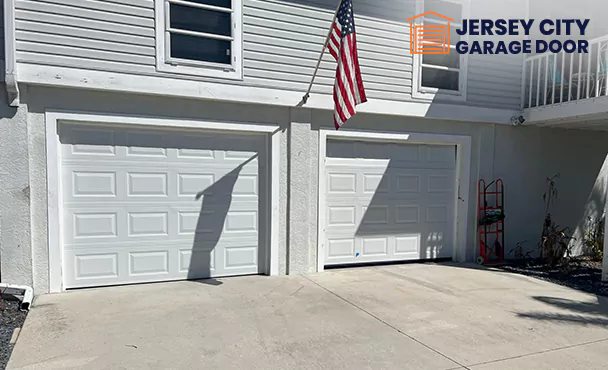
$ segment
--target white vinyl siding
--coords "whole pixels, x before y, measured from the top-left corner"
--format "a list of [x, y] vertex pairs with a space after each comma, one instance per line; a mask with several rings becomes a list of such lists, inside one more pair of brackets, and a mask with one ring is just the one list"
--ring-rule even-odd
[[[154, 0], [16, 0], [16, 17], [17, 61], [22, 64], [55, 66], [203, 81], [211, 80], [203, 74], [189, 74], [170, 73], [157, 70], [157, 60]], [[307, 88], [335, 9], [336, 2], [327, 0], [243, 0], [242, 79], [223, 79], [222, 83], [304, 92]], [[413, 59], [409, 51], [409, 24], [404, 20], [416, 14], [415, 1], [389, 0], [354, 0], [359, 54], [364, 84], [369, 98], [396, 101], [412, 101]], [[469, 58], [470, 81], [467, 86], [468, 99], [474, 105], [519, 108], [520, 73], [516, 56], [511, 57], [481, 56]], [[323, 58], [312, 93], [332, 94], [336, 64], [327, 52]], [[483, 7], [479, 0], [473, 8]]]
[[[520, 109], [522, 70], [524, 54], [516, 55], [472, 55], [468, 57], [467, 104], [486, 107]], [[488, 2], [484, 0], [471, 0], [471, 18], [502, 19], [525, 18], [525, 8], [527, 4], [527, 0], [509, 0], [502, 2], [492, 2], [492, 6], [483, 6]], [[507, 43], [516, 39], [523, 39], [523, 36], [471, 36], [469, 41], [478, 40], [489, 40], [496, 41], [501, 40]]]
[[0, 6], [0, 81], [4, 81], [5, 77], [5, 45], [4, 40], [5, 36], [4, 31], [4, 6]]

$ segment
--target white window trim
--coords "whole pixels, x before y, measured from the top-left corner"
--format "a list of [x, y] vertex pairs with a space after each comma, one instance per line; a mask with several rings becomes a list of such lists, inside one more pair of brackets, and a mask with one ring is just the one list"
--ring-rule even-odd
[[232, 0], [233, 4], [232, 21], [233, 36], [231, 52], [232, 56], [232, 66], [227, 65], [177, 59], [167, 60], [166, 33], [166, 5], [167, 0], [155, 0], [156, 40], [156, 67], [158, 71], [171, 73], [218, 78], [239, 80], [243, 80], [243, 37], [242, 0]]
[[[467, 97], [468, 56], [465, 54], [460, 56], [459, 81], [459, 91], [446, 90], [422, 86], [422, 55], [418, 54], [413, 54], [413, 76], [412, 97], [416, 99], [432, 101], [439, 98], [441, 100], [466, 101]], [[444, 0], [442, 1], [457, 3], [462, 5], [462, 19], [468, 19], [470, 12], [470, 0]], [[421, 14], [425, 12], [424, 0], [416, 0], [416, 14]], [[466, 35], [460, 40], [467, 41]]]

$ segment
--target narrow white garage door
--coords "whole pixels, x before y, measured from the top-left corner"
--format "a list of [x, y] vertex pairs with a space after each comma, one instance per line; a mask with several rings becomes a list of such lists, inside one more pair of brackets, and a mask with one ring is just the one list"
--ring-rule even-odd
[[426, 259], [452, 257], [454, 224], [456, 150], [455, 146], [445, 146], [360, 142], [334, 140], [327, 143], [325, 211], [325, 236], [324, 245], [326, 265]]
[[265, 238], [266, 164], [265, 137], [258, 135], [244, 135], [115, 128], [104, 126], [79, 126], [64, 124], [60, 128], [63, 207], [62, 211], [64, 284], [66, 288], [250, 274], [256, 274], [262, 271]]

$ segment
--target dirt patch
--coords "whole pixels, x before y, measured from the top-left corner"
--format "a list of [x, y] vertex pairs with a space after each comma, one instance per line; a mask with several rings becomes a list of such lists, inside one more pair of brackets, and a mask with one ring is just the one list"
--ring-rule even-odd
[[584, 259], [573, 260], [569, 263], [568, 268], [558, 267], [551, 267], [546, 264], [536, 260], [511, 262], [509, 265], [498, 267], [502, 270], [534, 277], [579, 290], [590, 293], [604, 296], [608, 296], [608, 283], [601, 281], [602, 271], [602, 266], [600, 262]]
[[11, 354], [13, 347], [10, 342], [15, 328], [21, 328], [25, 320], [27, 313], [19, 310], [19, 301], [0, 299], [0, 369], [5, 369]]

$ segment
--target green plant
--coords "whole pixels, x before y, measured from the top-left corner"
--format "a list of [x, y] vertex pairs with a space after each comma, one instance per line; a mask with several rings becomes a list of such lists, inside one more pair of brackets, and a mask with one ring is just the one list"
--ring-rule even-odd
[[571, 248], [569, 247], [570, 241], [574, 239], [571, 235], [571, 230], [567, 227], [562, 227], [554, 223], [551, 219], [549, 214], [547, 221], [549, 223], [545, 225], [545, 233], [542, 238], [540, 245], [540, 251], [550, 266], [553, 267], [560, 265], [565, 268], [567, 268], [571, 257]]
[[587, 226], [585, 231], [583, 243], [585, 247], [585, 254], [593, 260], [596, 261], [600, 261], [603, 259], [604, 241], [604, 235], [605, 215], [602, 215], [602, 217], [595, 219], [591, 217], [588, 218]]
[[551, 219], [550, 208], [551, 204], [558, 198], [558, 190], [556, 184], [556, 179], [560, 177], [559, 173], [551, 177], [546, 178], [547, 189], [543, 196], [543, 200], [545, 204], [545, 216], [543, 225], [543, 229], [541, 238], [541, 242], [539, 245], [539, 255], [541, 259], [544, 257], [544, 253], [545, 249], [542, 246], [544, 238], [549, 235], [549, 230], [553, 223]]

